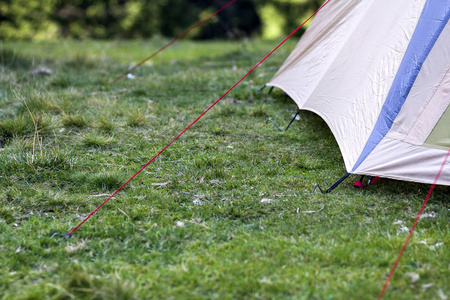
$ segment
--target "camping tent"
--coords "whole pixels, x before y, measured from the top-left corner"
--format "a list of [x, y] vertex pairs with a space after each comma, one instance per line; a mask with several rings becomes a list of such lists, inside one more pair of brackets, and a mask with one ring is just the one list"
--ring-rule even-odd
[[[433, 183], [450, 146], [450, 26], [448, 22], [450, 15], [450, 0], [332, 0], [315, 18], [292, 53], [267, 85], [281, 88], [296, 102], [299, 108], [311, 111], [323, 118], [336, 138], [342, 154], [347, 172], [356, 174], [369, 175], [426, 183]], [[450, 185], [450, 167], [448, 161], [436, 184]]]

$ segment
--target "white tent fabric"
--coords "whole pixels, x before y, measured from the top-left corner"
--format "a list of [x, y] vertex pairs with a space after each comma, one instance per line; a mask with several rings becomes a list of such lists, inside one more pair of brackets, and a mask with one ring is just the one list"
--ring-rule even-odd
[[[335, 136], [341, 151], [347, 171], [351, 173], [371, 175], [432, 184], [450, 147], [450, 82], [450, 26], [448, 22], [450, 15], [450, 0], [332, 0], [317, 15], [292, 53], [267, 85], [281, 88], [295, 101], [300, 108], [314, 112], [323, 118]], [[450, 167], [447, 162], [437, 184], [450, 185]]]

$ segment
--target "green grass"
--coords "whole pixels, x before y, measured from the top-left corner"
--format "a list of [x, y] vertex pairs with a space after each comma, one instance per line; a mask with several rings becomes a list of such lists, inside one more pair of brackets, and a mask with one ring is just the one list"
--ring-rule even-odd
[[[258, 93], [257, 89], [270, 79], [295, 45], [293, 40], [281, 48], [233, 91], [68, 239], [64, 236], [241, 77], [278, 43], [274, 41], [226, 42], [179, 42], [134, 72], [135, 79], [124, 78], [114, 85], [108, 84], [129, 67], [163, 45], [167, 41], [157, 39], [150, 41], [106, 41], [10, 42], [1, 44], [0, 113], [0, 299], [370, 299], [376, 298], [407, 234], [401, 226], [410, 226], [430, 186], [384, 179], [363, 191], [355, 190], [351, 183], [359, 177], [352, 176], [330, 195], [311, 194], [315, 182], [327, 188], [345, 173], [339, 148], [326, 124], [316, 115], [304, 111], [288, 132], [278, 132], [266, 119], [271, 119], [282, 125], [287, 124], [298, 107], [278, 91]], [[450, 234], [449, 187], [436, 187], [426, 211], [435, 213], [435, 217], [421, 220], [387, 291], [386, 299], [440, 299], [444, 295], [450, 296]], [[52, 69], [51, 76], [30, 75], [38, 67]]]
[[68, 127], [81, 128], [79, 129], [86, 127], [88, 124], [88, 122], [85, 117], [81, 114], [74, 115], [70, 114], [65, 114], [61, 119], [61, 121], [64, 127]]

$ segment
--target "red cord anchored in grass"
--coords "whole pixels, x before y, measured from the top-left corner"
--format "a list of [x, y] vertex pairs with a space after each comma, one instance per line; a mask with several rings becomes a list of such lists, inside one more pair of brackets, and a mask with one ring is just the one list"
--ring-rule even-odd
[[158, 54], [183, 37], [192, 30], [199, 26], [232, 4], [238, 0], [233, 0], [209, 16], [198, 23], [176, 38], [143, 60], [128, 70], [112, 81], [112, 83], [114, 83], [133, 71], [134, 70], [143, 64], [147, 61], [154, 57]]
[[414, 231], [432, 193], [438, 180], [447, 161], [450, 155], [450, 149], [449, 149], [440, 168], [440, 169], [435, 178], [433, 183], [430, 188], [417, 215], [413, 224], [395, 261], [393, 266], [387, 278], [377, 299], [380, 300], [382, 299], [387, 288], [397, 267], [404, 252]]
[[328, 0], [315, 12], [298, 27], [289, 35], [277, 46], [258, 63], [230, 88], [219, 98], [199, 116], [188, 126], [181, 132], [169, 143], [150, 160], [139, 170], [131, 177], [120, 187], [112, 194], [100, 205], [93, 211], [79, 224], [66, 235], [69, 237], [84, 223], [104, 205], [112, 198], [130, 182], [162, 153], [191, 127], [199, 120], [211, 109], [221, 100], [232, 90], [244, 79], [251, 73], [264, 61], [280, 47], [284, 43], [291, 37], [315, 15], [327, 4], [332, 0]]

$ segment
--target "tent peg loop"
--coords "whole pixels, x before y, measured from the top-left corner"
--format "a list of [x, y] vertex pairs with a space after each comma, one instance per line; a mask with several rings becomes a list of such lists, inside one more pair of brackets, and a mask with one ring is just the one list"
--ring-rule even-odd
[[315, 184], [313, 188], [312, 194], [313, 193], [314, 194], [317, 188], [319, 189], [321, 193], [324, 193], [319, 184]]
[[260, 88], [259, 88], [257, 92], [260, 93], [268, 86], [265, 84]]

